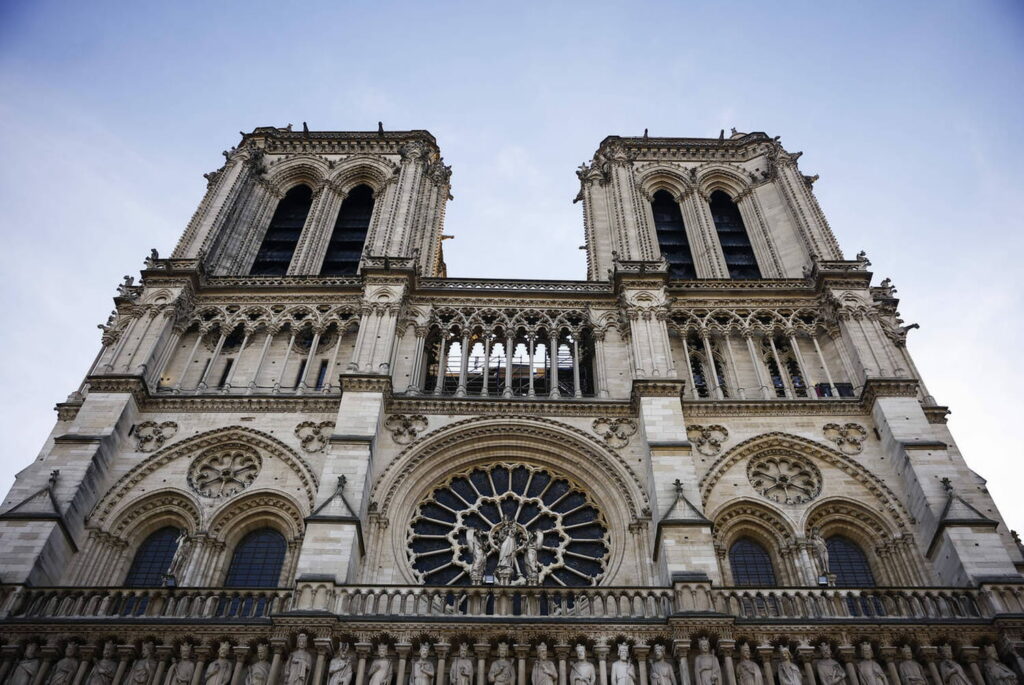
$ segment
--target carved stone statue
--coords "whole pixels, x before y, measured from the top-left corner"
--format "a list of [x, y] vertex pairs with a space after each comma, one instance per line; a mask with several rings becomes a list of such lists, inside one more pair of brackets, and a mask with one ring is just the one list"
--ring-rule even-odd
[[898, 664], [898, 672], [903, 682], [903, 685], [927, 685], [928, 681], [927, 677], [923, 668], [914, 658], [911, 646], [908, 644], [902, 647], [901, 652], [902, 661]]
[[155, 672], [157, 665], [156, 659], [154, 657], [154, 645], [150, 640], [142, 643], [140, 657], [135, 660], [128, 674], [126, 681], [126, 685], [148, 685]]
[[473, 660], [469, 655], [469, 645], [464, 642], [459, 645], [458, 655], [452, 659], [449, 675], [449, 681], [450, 685], [472, 685], [474, 674]]
[[860, 652], [861, 660], [857, 665], [857, 672], [860, 685], [889, 685], [888, 679], [881, 665], [874, 659], [873, 650], [869, 642], [863, 642], [860, 646]]
[[548, 657], [547, 648], [546, 644], [542, 642], [536, 646], [537, 659], [534, 663], [531, 675], [531, 679], [532, 685], [553, 685], [557, 682], [558, 674], [556, 666]]
[[819, 650], [821, 657], [817, 665], [817, 673], [820, 685], [839, 685], [846, 682], [846, 674], [844, 668], [836, 661], [832, 657], [830, 646], [823, 641], [819, 646]]
[[228, 685], [231, 680], [233, 668], [233, 664], [228, 657], [230, 653], [230, 643], [222, 641], [218, 648], [217, 658], [208, 664], [205, 670], [204, 677], [204, 681], [205, 685]]
[[489, 544], [486, 534], [480, 530], [471, 528], [467, 530], [467, 543], [472, 558], [470, 572], [470, 580], [472, 584], [477, 585], [482, 584], [485, 570], [487, 552]]
[[516, 675], [515, 668], [511, 660], [508, 659], [508, 646], [505, 642], [498, 645], [498, 658], [493, 661], [488, 672], [488, 682], [498, 685], [510, 685], [516, 681]]
[[637, 678], [634, 664], [629, 660], [629, 646], [621, 642], [617, 647], [618, 659], [612, 664], [609, 682], [610, 685], [637, 685]]
[[701, 637], [698, 642], [699, 653], [694, 660], [694, 669], [695, 685], [719, 685], [722, 681], [721, 668], [717, 657], [710, 653], [710, 644], [708, 639]]
[[308, 647], [308, 637], [303, 632], [296, 637], [296, 647], [289, 656], [282, 682], [286, 685], [308, 685], [311, 678], [314, 662], [314, 658]]
[[777, 671], [778, 685], [802, 685], [802, 675], [799, 666], [793, 663], [791, 651], [786, 647], [779, 646], [779, 650], [780, 662]]
[[38, 646], [31, 642], [25, 645], [23, 657], [14, 668], [8, 680], [9, 685], [31, 685], [37, 674], [40, 667], [40, 661], [37, 655], [38, 651]]
[[190, 536], [183, 530], [176, 540], [176, 549], [167, 571], [165, 575], [169, 578], [174, 578], [176, 582], [181, 580], [180, 575], [183, 574], [191, 550], [192, 542]]
[[995, 646], [990, 644], [985, 647], [985, 658], [982, 669], [989, 685], [1017, 685], [1018, 680], [1016, 675], [1012, 670], [999, 660]]
[[830, 572], [830, 563], [828, 547], [826, 542], [822, 536], [820, 528], [813, 528], [809, 539], [813, 547], [818, 576], [827, 576]]
[[431, 685], [434, 679], [436, 670], [434, 664], [429, 660], [430, 645], [425, 641], [420, 643], [419, 652], [419, 658], [413, 661], [410, 678], [410, 685]]
[[269, 649], [266, 643], [257, 644], [255, 661], [251, 665], [248, 670], [245, 681], [246, 685], [266, 685], [269, 679], [271, 664], [268, 658]]
[[665, 650], [664, 646], [660, 644], [656, 644], [653, 649], [653, 655], [654, 659], [649, 668], [650, 685], [676, 685], [676, 681], [675, 672], [672, 664], [665, 660]]
[[590, 662], [586, 660], [586, 650], [585, 646], [581, 644], [575, 645], [576, 661], [572, 664], [569, 676], [569, 685], [594, 685], [596, 678], [596, 672], [595, 668]]
[[393, 675], [393, 669], [392, 662], [388, 655], [388, 647], [386, 643], [380, 643], [378, 646], [378, 656], [372, 662], [367, 673], [368, 685], [390, 685]]
[[538, 530], [531, 534], [528, 544], [524, 547], [524, 562], [527, 584], [531, 586], [535, 586], [539, 584], [539, 575], [540, 569], [538, 556], [539, 552], [543, 545], [544, 536], [544, 532]]
[[[100, 659], [95, 662], [87, 680], [85, 685], [111, 685], [117, 669], [117, 663], [114, 659], [115, 653], [114, 643], [109, 641], [104, 644]], [[174, 685], [180, 684], [173, 680], [168, 682]], [[191, 677], [191, 669], [188, 676]]]
[[180, 658], [175, 661], [170, 668], [165, 685], [190, 685], [195, 669], [195, 664], [192, 658], [192, 646], [186, 642], [180, 645]]
[[941, 659], [939, 666], [940, 676], [944, 685], [971, 685], [971, 682], [967, 676], [962, 666], [954, 660], [951, 645], [945, 644], [940, 649], [940, 655]]
[[763, 678], [761, 670], [755, 662], [751, 660], [751, 654], [749, 644], [743, 643], [739, 649], [740, 658], [735, 671], [738, 685], [763, 685]]
[[327, 685], [349, 685], [353, 676], [352, 659], [349, 653], [349, 647], [348, 643], [340, 643], [338, 649], [338, 651], [331, 660], [328, 666], [328, 676]]
[[77, 656], [77, 645], [73, 642], [68, 642], [65, 647], [64, 656], [54, 666], [49, 676], [48, 685], [72, 685], [79, 663]]
[[499, 539], [498, 559], [495, 573], [497, 578], [497, 585], [510, 585], [512, 580], [515, 576], [517, 563], [516, 556], [519, 547], [516, 528], [510, 521], [504, 521], [498, 533]]

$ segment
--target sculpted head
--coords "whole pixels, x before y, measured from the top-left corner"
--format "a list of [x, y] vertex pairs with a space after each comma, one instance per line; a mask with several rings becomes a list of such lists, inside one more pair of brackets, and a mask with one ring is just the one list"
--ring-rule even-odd
[[266, 661], [268, 658], [268, 645], [265, 643], [258, 643], [256, 652], [258, 661]]
[[788, 647], [780, 646], [779, 649], [779, 653], [781, 658], [784, 662], [788, 662], [792, 660], [792, 655]]
[[710, 644], [709, 640], [705, 637], [701, 637], [698, 642], [698, 647], [701, 654], [708, 654], [710, 650]]
[[76, 643], [69, 641], [65, 647], [64, 654], [66, 658], [74, 658], [77, 648]]
[[750, 648], [748, 643], [743, 643], [740, 647], [740, 655], [741, 659], [746, 660], [750, 660]]
[[947, 643], [940, 647], [940, 654], [943, 659], [953, 659], [953, 654], [951, 645]]
[[154, 645], [152, 641], [145, 641], [142, 645], [141, 650], [143, 658], [151, 658], [153, 654], [154, 650]]
[[508, 654], [508, 645], [503, 642], [498, 644], [498, 657], [503, 659], [507, 658]]
[[998, 654], [996, 648], [994, 644], [989, 644], [985, 646], [985, 653], [987, 658], [994, 659], [998, 660]]
[[860, 646], [861, 657], [866, 660], [873, 659], [873, 650], [871, 644], [868, 642], [863, 642]]
[[538, 659], [543, 660], [547, 659], [547, 647], [545, 643], [541, 642], [541, 643], [537, 645], [536, 650]]
[[422, 641], [420, 645], [419, 650], [420, 658], [424, 659], [428, 658], [430, 649], [429, 645], [426, 641]]
[[115, 647], [113, 641], [109, 641], [105, 643], [102, 653], [103, 658], [108, 659], [113, 659], [115, 652]]
[[308, 644], [308, 636], [304, 633], [298, 633], [296, 640], [296, 649], [306, 649]]
[[822, 642], [819, 646], [819, 650], [822, 658], [827, 659], [831, 658], [831, 649], [827, 642]]
[[627, 661], [629, 656], [629, 648], [627, 644], [623, 643], [619, 643], [617, 649], [619, 661]]
[[901, 649], [902, 656], [905, 660], [909, 660], [913, 659], [913, 653], [912, 648], [910, 644], [905, 644]]
[[[187, 659], [191, 658], [192, 650], [192, 644], [185, 642], [180, 645], [180, 657], [183, 659]], [[103, 652], [106, 653], [106, 648]], [[111, 648], [111, 655], [113, 650]]]
[[386, 642], [381, 642], [378, 646], [378, 658], [388, 658], [388, 646]]
[[586, 647], [582, 644], [575, 644], [575, 653], [578, 660], [582, 661], [586, 659]]
[[35, 642], [30, 642], [25, 645], [24, 651], [24, 658], [29, 659], [35, 658], [37, 652], [38, 646]]
[[469, 645], [464, 642], [459, 645], [459, 655], [462, 659], [468, 657], [469, 653]]
[[655, 644], [653, 650], [654, 657], [656, 661], [660, 661], [664, 659], [665, 654], [665, 650], [664, 646], [660, 644]]

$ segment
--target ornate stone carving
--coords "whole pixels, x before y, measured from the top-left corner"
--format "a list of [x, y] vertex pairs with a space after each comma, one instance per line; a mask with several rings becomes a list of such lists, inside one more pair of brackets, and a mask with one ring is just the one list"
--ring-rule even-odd
[[426, 416], [418, 414], [411, 415], [396, 414], [388, 416], [384, 425], [390, 431], [395, 442], [403, 445], [411, 443], [419, 434], [427, 429], [428, 423]]
[[492, 662], [487, 675], [487, 681], [496, 685], [512, 685], [516, 680], [516, 669], [514, 664], [508, 657], [508, 644], [504, 642], [498, 644], [497, 653], [497, 658]]
[[312, 677], [314, 657], [307, 647], [309, 638], [302, 632], [296, 637], [296, 647], [291, 653], [285, 666], [282, 682], [286, 685], [309, 685]]
[[610, 667], [609, 681], [610, 685], [638, 685], [635, 666], [629, 657], [629, 646], [624, 643], [619, 643], [617, 649], [618, 658]]
[[220, 498], [232, 496], [247, 488], [255, 480], [261, 469], [262, 461], [258, 453], [250, 447], [242, 445], [228, 445], [207, 452], [196, 458], [189, 469], [188, 482], [191, 488], [198, 494], [205, 497]]
[[548, 658], [547, 645], [542, 641], [536, 648], [537, 657], [534, 663], [531, 675], [531, 681], [532, 685], [554, 685], [558, 680], [558, 670], [553, 661]]
[[324, 449], [328, 443], [330, 436], [330, 432], [334, 427], [335, 423], [331, 421], [319, 422], [305, 421], [297, 424], [294, 432], [304, 450], [311, 453], [320, 451]]
[[768, 454], [752, 458], [748, 463], [747, 476], [751, 485], [758, 493], [771, 500], [786, 504], [797, 504], [810, 501], [820, 494], [822, 483], [822, 476], [817, 467], [809, 461], [796, 455], [776, 454]]
[[596, 678], [596, 668], [586, 658], [586, 647], [582, 644], [576, 644], [575, 649], [576, 657], [576, 661], [572, 664], [569, 676], [569, 685], [594, 685]]
[[178, 423], [171, 421], [166, 421], [159, 423], [152, 421], [145, 421], [135, 426], [134, 435], [136, 439], [138, 452], [152, 452], [163, 446], [165, 442], [174, 436], [178, 429]]
[[824, 426], [823, 430], [825, 438], [834, 443], [843, 454], [852, 455], [861, 453], [863, 449], [863, 442], [867, 436], [867, 430], [862, 426], [855, 423], [847, 423], [841, 426], [834, 423], [829, 423]]
[[29, 642], [25, 647], [23, 658], [17, 663], [9, 677], [7, 682], [12, 685], [32, 685], [38, 673], [40, 666], [40, 660], [37, 653], [39, 648], [35, 642]]
[[593, 429], [604, 441], [609, 446], [615, 448], [621, 448], [627, 445], [631, 436], [637, 432], [637, 426], [635, 421], [630, 418], [600, 418], [594, 420], [592, 425]]
[[831, 646], [827, 642], [822, 642], [819, 646], [819, 650], [821, 658], [817, 663], [817, 673], [819, 685], [842, 685], [846, 683], [846, 673], [842, 665], [832, 658]]
[[699, 653], [694, 659], [694, 681], [695, 685], [720, 685], [723, 681], [720, 664], [717, 657], [710, 653], [710, 641], [705, 637], [701, 637], [698, 642]]
[[728, 431], [724, 426], [718, 425], [710, 425], [706, 426], [694, 424], [686, 427], [688, 438], [698, 452], [707, 456], [717, 456], [721, 451], [722, 445], [728, 438]]
[[378, 656], [371, 663], [366, 674], [368, 685], [390, 685], [393, 677], [393, 667], [392, 662], [388, 654], [388, 644], [382, 641], [378, 646]]
[[352, 657], [349, 651], [349, 644], [344, 642], [339, 644], [338, 651], [329, 663], [327, 685], [350, 685], [353, 675]]
[[204, 685], [227, 685], [230, 683], [233, 671], [233, 665], [229, 658], [231, 646], [228, 641], [222, 641], [218, 647], [217, 658], [211, 661], [206, 667], [204, 674]]

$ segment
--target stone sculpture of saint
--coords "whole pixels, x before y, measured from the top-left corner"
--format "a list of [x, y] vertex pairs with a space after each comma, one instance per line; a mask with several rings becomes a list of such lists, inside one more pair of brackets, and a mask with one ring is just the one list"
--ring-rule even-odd
[[125, 682], [128, 685], [148, 685], [155, 672], [157, 665], [156, 659], [154, 657], [154, 644], [150, 641], [145, 641], [141, 647], [141, 654], [134, 662]]
[[621, 643], [617, 647], [618, 659], [611, 665], [610, 681], [610, 685], [637, 685], [637, 678], [634, 664], [629, 660], [629, 648], [627, 644]]
[[830, 646], [823, 641], [819, 646], [819, 650], [821, 657], [817, 665], [817, 673], [820, 685], [839, 685], [846, 682], [846, 673], [842, 666], [837, 661], [833, 659]]
[[367, 673], [367, 679], [368, 685], [390, 685], [393, 675], [393, 669], [392, 662], [388, 655], [388, 648], [387, 644], [382, 642], [378, 646], [378, 656], [372, 662]]
[[500, 540], [498, 552], [498, 559], [495, 573], [499, 584], [507, 586], [515, 575], [516, 560], [515, 556], [519, 546], [514, 525], [508, 521], [504, 521], [500, 530]]
[[488, 672], [488, 682], [497, 685], [510, 685], [516, 681], [516, 675], [515, 668], [511, 660], [508, 659], [508, 646], [505, 642], [498, 645], [498, 658], [493, 661]]
[[821, 534], [820, 528], [812, 528], [810, 540], [815, 553], [815, 559], [819, 576], [824, 576], [830, 573], [830, 562], [827, 544]]
[[64, 656], [54, 665], [49, 677], [48, 685], [72, 685], [79, 665], [79, 660], [76, 655], [77, 653], [77, 645], [73, 642], [68, 642], [65, 647]]
[[719, 685], [722, 681], [721, 668], [717, 657], [710, 653], [710, 643], [707, 638], [701, 637], [698, 642], [698, 648], [699, 652], [694, 661], [694, 669], [695, 685]]
[[230, 652], [230, 643], [222, 641], [218, 648], [217, 658], [209, 663], [206, 667], [204, 675], [204, 681], [205, 685], [229, 685], [232, 677], [233, 665], [228, 657]]
[[749, 644], [745, 643], [741, 645], [739, 652], [740, 657], [735, 670], [738, 685], [763, 685], [763, 678], [761, 670], [758, 666], [751, 658], [751, 653]]
[[267, 643], [261, 643], [257, 645], [255, 661], [251, 665], [248, 670], [245, 681], [246, 685], [267, 685], [269, 679], [271, 664], [268, 657], [269, 650]]
[[475, 585], [482, 584], [485, 571], [487, 552], [490, 544], [484, 531], [471, 528], [467, 530], [467, 543], [471, 556], [470, 579], [471, 583]]
[[881, 665], [874, 659], [873, 650], [869, 642], [863, 642], [860, 647], [860, 653], [861, 659], [857, 666], [858, 679], [861, 685], [889, 685], [888, 679]]
[[962, 666], [954, 660], [951, 645], [947, 644], [940, 647], [940, 654], [941, 660], [939, 664], [940, 677], [944, 685], [971, 685], [971, 681], [968, 678]]
[[777, 671], [778, 685], [802, 685], [802, 675], [799, 667], [793, 662], [790, 650], [786, 647], [779, 647], [780, 662]]
[[539, 584], [539, 576], [540, 570], [538, 554], [543, 545], [544, 536], [544, 532], [538, 530], [530, 534], [529, 541], [524, 550], [524, 563], [528, 585], [534, 586]]
[[472, 685], [474, 673], [473, 661], [469, 654], [469, 645], [464, 642], [459, 645], [458, 655], [452, 659], [449, 674], [449, 679], [450, 685]]
[[17, 664], [8, 679], [9, 685], [31, 685], [39, 670], [40, 666], [40, 661], [38, 657], [38, 646], [34, 643], [29, 642], [25, 647], [23, 657]]
[[430, 645], [425, 641], [420, 643], [419, 652], [419, 658], [413, 661], [410, 678], [410, 685], [431, 685], [434, 679], [436, 670], [434, 664], [429, 660]]
[[327, 685], [349, 685], [353, 676], [352, 659], [349, 653], [349, 647], [348, 643], [340, 643], [338, 651], [328, 664], [328, 676]]
[[196, 666], [192, 658], [192, 646], [187, 643], [182, 643], [180, 647], [179, 658], [173, 663], [168, 672], [166, 685], [190, 685]]
[[284, 685], [308, 685], [311, 678], [314, 662], [314, 658], [308, 647], [308, 637], [303, 632], [296, 637], [296, 647], [289, 656], [283, 681]]
[[176, 540], [176, 549], [166, 573], [167, 577], [174, 578], [176, 582], [180, 583], [191, 550], [192, 542], [188, 534], [183, 530]]
[[[115, 649], [113, 642], [107, 641], [104, 646], [101, 654], [101, 658], [95, 662], [87, 680], [85, 685], [111, 685], [117, 669], [117, 663], [114, 659]], [[179, 685], [177, 682], [169, 681], [175, 685]], [[188, 675], [191, 677], [191, 670]]]
[[585, 646], [578, 643], [575, 647], [576, 658], [571, 667], [569, 678], [570, 685], [594, 685], [596, 678], [596, 673], [595, 668], [586, 658], [586, 650]]
[[556, 666], [548, 657], [547, 648], [546, 644], [542, 642], [536, 646], [537, 659], [534, 663], [531, 675], [531, 681], [532, 685], [555, 685], [558, 678], [558, 674]]
[[649, 670], [650, 685], [676, 685], [677, 682], [674, 669], [671, 663], [665, 660], [665, 650], [664, 646], [660, 644], [656, 644], [653, 649], [653, 661], [650, 665]]
[[990, 644], [985, 647], [985, 659], [982, 670], [989, 684], [990, 685], [1017, 685], [1018, 680], [1016, 675], [1012, 670], [999, 660], [995, 646]]
[[927, 685], [928, 679], [921, 664], [914, 659], [911, 646], [909, 644], [902, 646], [901, 653], [902, 659], [898, 666], [898, 672], [903, 682], [903, 685]]

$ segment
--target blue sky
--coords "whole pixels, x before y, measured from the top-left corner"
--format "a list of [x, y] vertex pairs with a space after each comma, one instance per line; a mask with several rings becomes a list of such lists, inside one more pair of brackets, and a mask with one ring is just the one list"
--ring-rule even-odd
[[216, 169], [242, 129], [307, 121], [313, 129], [425, 128], [433, 132], [454, 172], [446, 254], [451, 276], [584, 278], [582, 224], [574, 170], [607, 134], [712, 136], [729, 127], [781, 136], [788, 149], [805, 151], [800, 167], [821, 176], [815, 191], [847, 255], [866, 249], [879, 279], [890, 275], [899, 289], [904, 318], [923, 327], [911, 333], [910, 348], [933, 394], [953, 409], [950, 424], [969, 463], [986, 478], [1010, 526], [1024, 531], [1022, 447], [1015, 427], [1021, 420], [1024, 225], [1021, 118], [1024, 91], [1024, 4], [1017, 2], [697, 3], [407, 3], [7, 2], [0, 4], [0, 227], [5, 243], [1, 300], [9, 320], [0, 343], [0, 455], [0, 492], [37, 453], [55, 418], [51, 407], [76, 387], [99, 346], [99, 332], [122, 274], [136, 273], [150, 247], [169, 253], [204, 192], [202, 173]]

